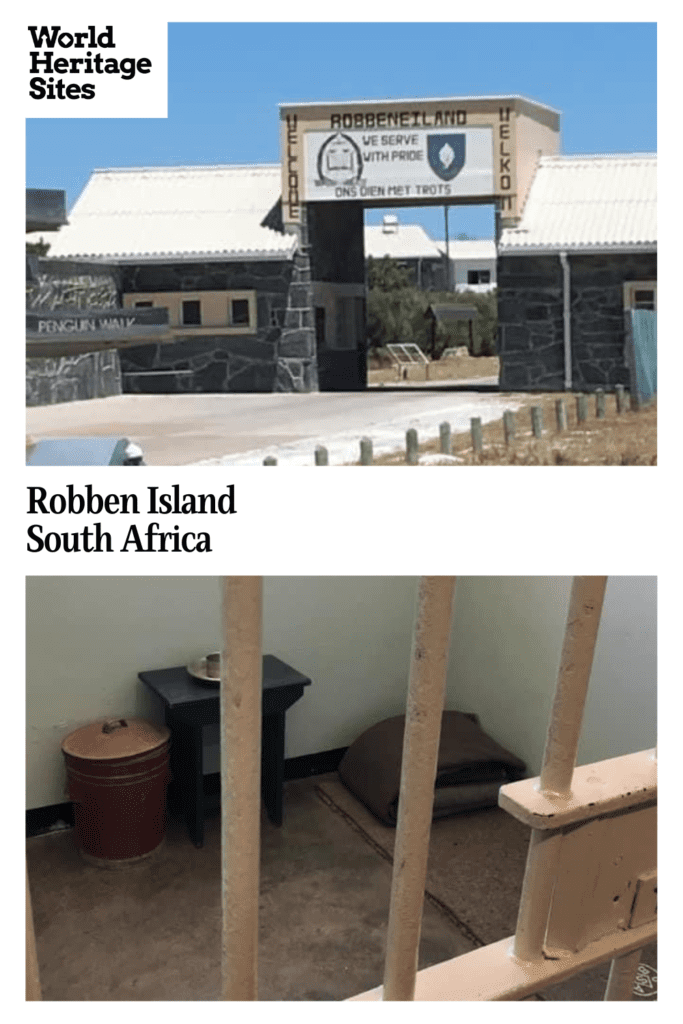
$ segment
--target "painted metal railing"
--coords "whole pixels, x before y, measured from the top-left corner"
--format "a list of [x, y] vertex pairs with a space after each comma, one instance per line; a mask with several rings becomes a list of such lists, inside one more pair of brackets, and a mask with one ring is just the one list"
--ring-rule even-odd
[[[435, 578], [421, 580], [407, 711], [390, 919], [384, 986], [354, 997], [358, 1000], [518, 1000], [603, 962], [612, 961], [605, 999], [629, 999], [642, 947], [656, 938], [656, 751], [648, 751], [574, 768], [607, 577], [574, 577], [557, 685], [550, 717], [540, 777], [501, 787], [499, 805], [532, 829], [515, 935], [419, 972], [416, 968], [422, 905], [429, 832], [435, 775], [434, 730], [438, 736], [442, 692], [441, 663], [435, 660], [431, 669], [424, 665], [425, 648], [419, 637], [438, 629], [426, 596], [436, 584]], [[450, 604], [453, 578], [436, 578]], [[422, 670], [435, 673], [430, 686], [416, 686]], [[413, 818], [422, 825], [418, 833], [411, 837]], [[410, 889], [400, 881], [406, 874], [413, 880]], [[423, 773], [419, 784], [412, 780], [415, 772]], [[445, 654], [448, 638], [441, 638]]]
[[[607, 577], [574, 577], [557, 685], [548, 728], [540, 777], [502, 786], [498, 803], [532, 829], [515, 935], [424, 970], [417, 969], [441, 718], [443, 712], [455, 577], [425, 577], [420, 580], [412, 648], [384, 978], [383, 986], [352, 998], [358, 1000], [507, 1000], [523, 998], [595, 965], [612, 960], [605, 1000], [629, 1000], [642, 947], [656, 939], [656, 751], [648, 751], [574, 768]], [[222, 949], [222, 998], [228, 1001], [258, 999], [258, 924], [262, 654], [262, 578], [225, 576], [222, 580], [223, 639], [221, 665]], [[41, 999], [27, 876], [27, 999]]]

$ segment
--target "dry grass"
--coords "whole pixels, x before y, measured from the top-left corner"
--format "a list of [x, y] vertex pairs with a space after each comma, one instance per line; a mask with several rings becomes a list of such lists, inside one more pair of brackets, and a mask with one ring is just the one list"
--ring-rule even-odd
[[[506, 446], [502, 419], [483, 426], [483, 451], [475, 454], [470, 433], [453, 435], [452, 452], [460, 461], [444, 463], [450, 465], [657, 465], [657, 413], [656, 402], [645, 408], [616, 413], [616, 395], [606, 394], [606, 414], [604, 419], [596, 419], [595, 397], [588, 394], [588, 419], [581, 424], [577, 422], [576, 395], [571, 393], [519, 394], [501, 395], [520, 407], [515, 412], [516, 437], [512, 445]], [[537, 440], [532, 434], [530, 409], [534, 405], [543, 409], [543, 437]], [[564, 400], [567, 416], [567, 430], [559, 434], [556, 429], [555, 405], [559, 399]], [[405, 451], [375, 459], [376, 465], [405, 465]], [[420, 445], [420, 455], [436, 456], [439, 452], [439, 437], [434, 437]]]
[[[412, 365], [404, 367], [407, 375], [404, 379], [417, 383], [448, 380], [459, 381], [481, 377], [497, 377], [499, 373], [499, 357], [473, 357], [466, 355], [428, 363], [428, 377], [425, 365]], [[384, 368], [368, 370], [368, 386], [376, 386], [396, 384], [400, 380], [396, 367], [384, 367]]]

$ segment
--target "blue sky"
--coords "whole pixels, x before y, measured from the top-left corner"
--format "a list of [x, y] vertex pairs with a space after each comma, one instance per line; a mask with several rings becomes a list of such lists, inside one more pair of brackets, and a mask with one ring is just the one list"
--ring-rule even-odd
[[[560, 110], [563, 153], [640, 152], [656, 150], [656, 28], [654, 24], [585, 23], [477, 23], [169, 24], [169, 119], [27, 119], [27, 187], [66, 188], [68, 207], [72, 206], [94, 168], [157, 165], [274, 162], [279, 161], [279, 102], [520, 94]], [[491, 209], [458, 207], [450, 209], [450, 232], [486, 237], [492, 234], [493, 218]], [[434, 237], [443, 237], [443, 209], [400, 210], [401, 221], [421, 222]], [[369, 223], [378, 223], [382, 211], [367, 214]]]

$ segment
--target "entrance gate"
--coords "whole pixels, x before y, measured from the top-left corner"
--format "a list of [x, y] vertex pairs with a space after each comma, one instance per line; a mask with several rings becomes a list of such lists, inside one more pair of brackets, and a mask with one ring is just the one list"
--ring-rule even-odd
[[550, 108], [518, 96], [281, 105], [282, 220], [285, 231], [297, 234], [300, 249], [310, 264], [302, 279], [305, 290], [302, 322], [308, 322], [308, 354], [317, 367], [320, 390], [362, 390], [366, 387], [365, 268], [363, 245], [363, 210], [367, 208], [492, 204], [496, 207], [496, 232], [517, 223], [540, 156], [559, 152], [559, 114]]

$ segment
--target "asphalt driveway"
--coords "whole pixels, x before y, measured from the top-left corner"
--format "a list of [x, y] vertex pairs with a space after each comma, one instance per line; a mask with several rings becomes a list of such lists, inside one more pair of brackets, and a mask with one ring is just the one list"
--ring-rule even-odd
[[148, 465], [185, 465], [198, 463], [260, 465], [266, 455], [275, 455], [279, 463], [312, 465], [315, 445], [322, 444], [329, 448], [331, 465], [357, 458], [359, 438], [370, 435], [378, 452], [402, 447], [406, 429], [414, 425], [419, 431], [438, 433], [438, 424], [447, 419], [453, 431], [469, 429], [470, 416], [480, 416], [483, 422], [500, 418], [504, 409], [512, 407], [509, 398], [492, 393], [436, 387], [428, 389], [372, 389], [362, 392], [295, 394], [216, 394], [127, 395], [27, 409], [27, 433], [34, 441], [44, 437], [125, 436], [142, 447]]

